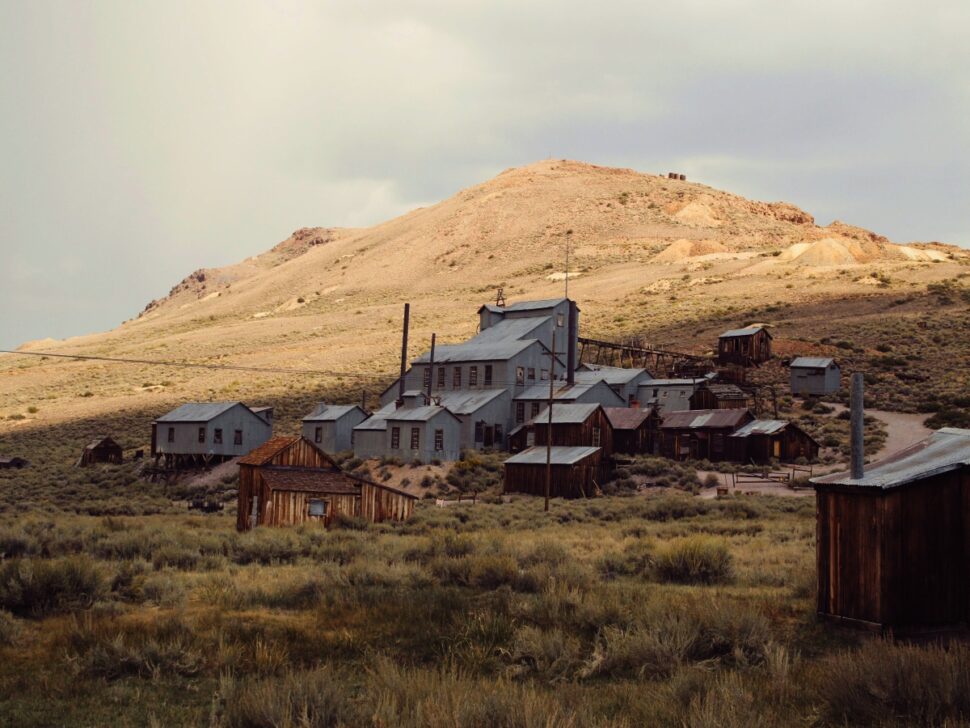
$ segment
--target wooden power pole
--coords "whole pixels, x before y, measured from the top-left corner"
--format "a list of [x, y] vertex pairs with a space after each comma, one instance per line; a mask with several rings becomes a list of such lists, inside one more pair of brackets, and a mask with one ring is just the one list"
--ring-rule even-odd
[[552, 334], [552, 349], [550, 353], [550, 369], [549, 374], [550, 384], [548, 406], [548, 420], [546, 462], [545, 496], [544, 511], [549, 512], [552, 472], [551, 464], [552, 430], [552, 411], [554, 399], [556, 347], [555, 329]]

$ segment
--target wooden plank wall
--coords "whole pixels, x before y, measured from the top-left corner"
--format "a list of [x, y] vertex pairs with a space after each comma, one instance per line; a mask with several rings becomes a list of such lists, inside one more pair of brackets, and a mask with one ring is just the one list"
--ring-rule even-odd
[[377, 524], [386, 520], [405, 520], [410, 517], [413, 512], [415, 499], [388, 489], [362, 482], [361, 488], [360, 515]]
[[[599, 470], [597, 461], [591, 457], [575, 465], [552, 465], [551, 497], [576, 498], [593, 496], [595, 490], [593, 481], [598, 476]], [[504, 492], [509, 493], [516, 492], [544, 496], [546, 481], [546, 466], [542, 464], [505, 464]]]
[[[355, 517], [359, 512], [359, 497], [355, 495], [310, 493], [297, 491], [271, 491], [267, 505], [260, 516], [260, 525], [275, 526], [289, 526], [315, 522], [327, 527], [339, 513]], [[330, 502], [326, 518], [308, 515], [310, 499], [320, 499]]]
[[[613, 432], [612, 425], [601, 408], [596, 410], [587, 420], [581, 423], [552, 424], [552, 446], [594, 446], [593, 439], [593, 427], [600, 427], [600, 445], [604, 456], [609, 457], [613, 454]], [[543, 446], [547, 445], [549, 426], [547, 422], [535, 422], [535, 446]]]

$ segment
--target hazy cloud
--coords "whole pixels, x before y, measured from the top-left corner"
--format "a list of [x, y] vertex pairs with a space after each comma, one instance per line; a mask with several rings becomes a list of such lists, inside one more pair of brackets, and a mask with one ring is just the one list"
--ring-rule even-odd
[[660, 172], [674, 167], [703, 182], [755, 198], [794, 201], [824, 223], [836, 218], [872, 228], [897, 240], [942, 240], [970, 245], [966, 200], [970, 197], [970, 4], [956, 0], [917, 5], [897, 0], [795, 3], [742, 0], [590, 3], [568, 2], [238, 2], [78, 3], [0, 0], [0, 346], [31, 338], [69, 335], [112, 327], [195, 268], [226, 264], [266, 249], [302, 225], [368, 225], [444, 197], [510, 167], [553, 155]]

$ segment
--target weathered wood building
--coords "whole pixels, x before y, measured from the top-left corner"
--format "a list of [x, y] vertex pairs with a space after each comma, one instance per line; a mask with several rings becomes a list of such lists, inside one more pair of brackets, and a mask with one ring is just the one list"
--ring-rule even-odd
[[883, 631], [902, 633], [936, 629], [970, 623], [970, 429], [945, 428], [883, 461], [868, 467], [861, 478], [853, 479], [848, 472], [814, 478], [817, 502], [817, 611], [824, 618]]
[[79, 466], [85, 466], [97, 463], [107, 463], [120, 464], [123, 460], [123, 450], [121, 446], [110, 437], [104, 437], [93, 441], [85, 446], [77, 464]]
[[[604, 482], [608, 476], [608, 469], [602, 455], [602, 448], [587, 446], [554, 446], [549, 449], [552, 470], [550, 496], [567, 498], [590, 497], [599, 492], [599, 483]], [[525, 493], [535, 495], [544, 495], [546, 485], [547, 447], [532, 447], [507, 459], [504, 465], [504, 493]]]
[[266, 442], [272, 435], [272, 424], [241, 402], [216, 402], [212, 403], [187, 403], [159, 418], [152, 425], [151, 453], [153, 457], [164, 458], [166, 466], [175, 467], [219, 462], [246, 454]]
[[736, 462], [762, 464], [775, 460], [786, 462], [791, 462], [801, 458], [811, 461], [817, 458], [820, 446], [816, 440], [794, 423], [780, 420], [754, 420], [741, 427], [728, 437], [728, 459]]
[[772, 337], [770, 333], [764, 326], [754, 325], [745, 328], [727, 331], [720, 335], [718, 341], [718, 364], [738, 364], [744, 366], [755, 366], [768, 360], [772, 357], [771, 345]]
[[302, 435], [327, 453], [334, 453], [353, 449], [353, 436], [354, 428], [370, 416], [358, 405], [335, 405], [320, 403], [313, 411], [302, 420]]
[[693, 410], [674, 412], [664, 415], [660, 428], [660, 453], [667, 458], [678, 460], [689, 459], [707, 459], [713, 461], [721, 461], [729, 458], [727, 443], [728, 436], [755, 418], [748, 410], [732, 409], [723, 410]]
[[748, 409], [751, 403], [749, 395], [734, 384], [724, 383], [705, 382], [698, 387], [689, 398], [689, 409], [694, 410], [721, 409]]
[[338, 515], [362, 516], [374, 522], [407, 519], [413, 511], [416, 496], [399, 489], [366, 481], [343, 472], [333, 459], [305, 437], [278, 437], [270, 440], [240, 460], [237, 524], [237, 530], [247, 530], [256, 526], [283, 526], [313, 523], [328, 527]]
[[[589, 446], [602, 448], [602, 458], [609, 458], [613, 453], [612, 436], [612, 428], [602, 406], [595, 404], [555, 403], [552, 409], [551, 444], [555, 446]], [[533, 418], [513, 432], [510, 438], [510, 449], [514, 452], [521, 451], [533, 446], [544, 446], [550, 442], [549, 408], [545, 407]]]
[[612, 428], [613, 452], [632, 455], [640, 454], [655, 453], [658, 446], [658, 438], [660, 419], [659, 415], [654, 407], [650, 406], [644, 409], [633, 407], [621, 408], [613, 407], [603, 408]]
[[792, 394], [803, 396], [815, 396], [831, 394], [838, 392], [841, 385], [841, 371], [839, 366], [833, 358], [817, 357], [799, 357], [792, 360], [789, 365], [790, 385]]

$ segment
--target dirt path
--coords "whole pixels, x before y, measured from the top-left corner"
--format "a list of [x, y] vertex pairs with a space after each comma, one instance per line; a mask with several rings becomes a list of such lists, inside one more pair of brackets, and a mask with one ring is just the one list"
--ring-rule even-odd
[[[882, 448], [872, 460], [881, 460], [893, 454], [926, 437], [934, 431], [926, 427], [924, 423], [928, 415], [919, 413], [901, 413], [867, 409], [865, 413], [879, 419], [886, 425], [887, 433], [887, 438]], [[835, 413], [847, 409], [844, 405], [834, 404]]]

